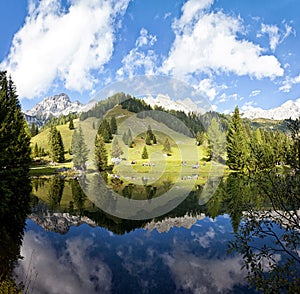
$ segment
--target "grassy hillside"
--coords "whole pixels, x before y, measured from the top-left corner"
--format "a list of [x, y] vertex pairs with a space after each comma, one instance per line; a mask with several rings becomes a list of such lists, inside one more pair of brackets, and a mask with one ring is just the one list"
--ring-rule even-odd
[[[67, 161], [71, 159], [71, 155], [69, 155], [68, 151], [69, 151], [71, 147], [72, 137], [74, 130], [70, 130], [69, 127], [69, 123], [68, 123], [64, 125], [58, 125], [56, 130], [60, 131], [66, 153], [65, 155]], [[31, 146], [34, 147], [36, 143], [37, 143], [39, 147], [44, 148], [45, 152], [49, 152], [49, 148], [48, 141], [49, 136], [50, 128], [48, 128], [37, 135], [31, 138]], [[78, 120], [74, 120], [74, 126], [76, 127], [78, 124]]]

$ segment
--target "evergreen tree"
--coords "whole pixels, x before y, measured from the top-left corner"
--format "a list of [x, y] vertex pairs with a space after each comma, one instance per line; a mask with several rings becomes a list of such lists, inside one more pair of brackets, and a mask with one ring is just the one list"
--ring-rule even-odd
[[36, 124], [32, 123], [30, 129], [30, 133], [32, 137], [36, 136], [38, 133], [38, 126]]
[[107, 155], [107, 151], [106, 149], [104, 140], [101, 134], [97, 134], [95, 140], [95, 163], [98, 171], [105, 171], [107, 168], [108, 160]]
[[69, 129], [71, 130], [75, 129], [74, 125], [73, 118], [70, 118], [69, 125]]
[[98, 134], [101, 135], [105, 143], [110, 143], [110, 142], [112, 138], [112, 134], [110, 126], [107, 120], [105, 118], [101, 123], [98, 130]]
[[146, 145], [152, 145], [151, 140], [151, 136], [147, 131], [146, 136], [146, 137], [145, 141]]
[[114, 115], [111, 119], [110, 123], [111, 133], [113, 134], [117, 134], [117, 124], [115, 116]]
[[210, 149], [211, 155], [210, 153], [210, 158], [213, 157], [216, 161], [220, 161], [225, 153], [225, 134], [224, 136], [220, 129], [219, 124], [216, 119], [217, 118], [213, 118], [207, 132], [209, 141]]
[[116, 137], [113, 141], [112, 147], [112, 151], [111, 153], [112, 157], [118, 158], [119, 157], [124, 153], [121, 148], [117, 139]]
[[153, 133], [153, 144], [157, 144], [157, 140], [155, 135]]
[[228, 130], [226, 138], [227, 162], [227, 164], [231, 170], [243, 170], [246, 166], [247, 161], [249, 156], [249, 151], [246, 144], [246, 137], [241, 117], [240, 116], [238, 107], [236, 107], [233, 114], [231, 123]]
[[36, 142], [35, 144], [33, 152], [33, 156], [36, 157], [40, 156], [39, 155], [39, 150], [38, 145]]
[[153, 133], [150, 125], [148, 125], [147, 133], [149, 136], [151, 141], [152, 139], [153, 141], [154, 134]]
[[170, 143], [168, 139], [169, 138], [166, 138], [163, 147], [164, 145], [163, 151], [167, 153], [167, 154], [170, 153], [171, 153], [171, 148]]
[[0, 170], [12, 168], [20, 168], [27, 169], [31, 160], [30, 156], [31, 152], [30, 143], [30, 139], [26, 128], [27, 126], [24, 116], [22, 113], [15, 87], [11, 79], [7, 79], [6, 71], [2, 71], [0, 74]]
[[78, 131], [76, 130], [74, 131], [71, 145], [73, 157], [73, 165], [78, 169], [85, 169], [85, 164], [88, 158], [88, 151], [87, 146], [85, 143], [83, 134], [81, 126], [79, 126]]
[[51, 158], [53, 162], [64, 162], [65, 159], [64, 154], [64, 147], [61, 135], [62, 134], [58, 131], [57, 130], [55, 126], [52, 126], [50, 130], [49, 138], [50, 154]]
[[205, 133], [202, 131], [198, 131], [196, 135], [196, 142], [197, 146], [199, 146], [203, 144], [204, 142], [205, 137]]
[[148, 159], [148, 154], [146, 146], [144, 146], [142, 154], [141, 158], [142, 156], [142, 159]]
[[299, 118], [295, 120], [290, 119], [287, 121], [287, 125], [291, 135], [291, 143], [288, 149], [287, 156], [287, 163], [291, 165], [292, 168], [299, 172], [300, 170], [300, 118]]

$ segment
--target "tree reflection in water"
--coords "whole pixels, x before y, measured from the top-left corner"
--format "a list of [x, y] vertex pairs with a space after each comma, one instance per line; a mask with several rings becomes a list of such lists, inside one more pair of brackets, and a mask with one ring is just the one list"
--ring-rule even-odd
[[[94, 205], [82, 190], [77, 180], [65, 180], [65, 188], [70, 187], [72, 204], [72, 210], [58, 205], [59, 211], [68, 211], [81, 217], [86, 217], [94, 222], [98, 226], [106, 228], [111, 232], [121, 235], [139, 228], [145, 228], [149, 222], [154, 223], [170, 218], [203, 215], [215, 218], [219, 215], [229, 214], [235, 234], [235, 240], [229, 244], [229, 251], [240, 253], [243, 258], [244, 268], [248, 270], [248, 280], [250, 284], [266, 293], [289, 292], [296, 293], [299, 288], [299, 269], [300, 265], [299, 258], [299, 221], [300, 185], [299, 176], [286, 174], [279, 175], [272, 172], [259, 174], [245, 175], [234, 173], [223, 179], [212, 198], [205, 205], [198, 204], [201, 196], [202, 187], [191, 192], [189, 196], [173, 210], [152, 220], [126, 220], [110, 215]], [[107, 188], [94, 180], [95, 189], [101, 189], [105, 194]], [[148, 197], [155, 188], [148, 185], [144, 191]], [[123, 191], [124, 197], [129, 197], [131, 188], [127, 188]], [[50, 179], [48, 184], [44, 183], [44, 187], [48, 186], [51, 191]], [[113, 201], [105, 205], [116, 205]], [[111, 195], [107, 200], [113, 200]]]
[[[274, 172], [265, 172], [251, 175], [247, 178], [240, 175], [230, 175], [226, 184], [227, 199], [235, 198], [235, 207], [230, 207], [231, 201], [227, 202], [234, 222], [234, 216], [242, 214], [242, 221], [239, 228], [235, 234], [235, 240], [229, 244], [229, 252], [238, 252], [243, 256], [244, 266], [248, 272], [248, 280], [251, 285], [265, 293], [298, 293], [300, 288], [300, 213], [299, 209], [300, 201], [300, 182], [299, 175], [283, 174], [277, 174]], [[241, 202], [243, 204], [239, 209], [238, 207]]]
[[30, 181], [26, 173], [21, 170], [15, 170], [11, 171], [0, 171], [0, 193], [1, 197], [0, 208], [0, 282], [0, 293], [11, 293], [18, 292], [13, 275], [13, 270], [16, 263], [20, 257], [20, 247], [22, 243], [23, 236], [25, 225], [25, 221], [30, 209], [29, 199], [31, 190]]

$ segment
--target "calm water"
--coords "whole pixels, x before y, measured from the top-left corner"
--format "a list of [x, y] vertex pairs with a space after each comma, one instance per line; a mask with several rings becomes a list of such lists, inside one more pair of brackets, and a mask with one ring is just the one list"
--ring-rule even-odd
[[[78, 185], [73, 180], [65, 181], [60, 179], [52, 180], [37, 180], [33, 181], [33, 194], [39, 197], [34, 197], [33, 210], [26, 222], [26, 229], [20, 254], [24, 257], [14, 269], [20, 280], [26, 285], [30, 293], [219, 293], [236, 293], [247, 292], [244, 280], [245, 272], [241, 270], [242, 261], [240, 255], [226, 255], [228, 241], [233, 239], [233, 230], [229, 214], [222, 214], [213, 219], [207, 216], [207, 207], [199, 205], [197, 195], [191, 195], [173, 211], [154, 220], [123, 220], [107, 214], [96, 207], [84, 195], [78, 196]], [[56, 188], [55, 197], [48, 196]]]
[[[244, 190], [229, 196], [217, 191], [208, 203], [200, 206], [197, 193], [192, 193], [177, 207], [165, 215], [149, 220], [131, 220], [121, 219], [104, 212], [85, 196], [76, 180], [66, 180], [58, 178], [49, 179], [33, 179], [29, 211], [26, 221], [22, 213], [18, 218], [24, 224], [12, 226], [1, 246], [1, 252], [7, 250], [7, 258], [2, 260], [2, 272], [11, 267], [14, 275], [17, 275], [17, 281], [23, 284], [25, 293], [254, 293], [249, 289], [245, 279], [247, 272], [241, 269], [244, 260], [237, 254], [227, 254], [228, 242], [233, 240], [242, 216]], [[12, 251], [9, 243], [19, 244]], [[16, 211], [16, 207], [11, 217], [15, 220]], [[18, 259], [18, 249], [22, 258]], [[25, 225], [25, 230], [22, 240], [22, 232]], [[26, 210], [22, 205], [20, 211]]]

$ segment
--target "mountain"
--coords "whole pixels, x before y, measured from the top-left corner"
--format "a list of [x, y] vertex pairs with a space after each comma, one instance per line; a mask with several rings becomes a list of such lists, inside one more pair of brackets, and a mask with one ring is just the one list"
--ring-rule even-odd
[[158, 106], [162, 107], [167, 110], [171, 110], [182, 111], [186, 113], [192, 112], [203, 113], [204, 111], [203, 109], [199, 108], [197, 104], [193, 102], [190, 98], [186, 98], [182, 100], [176, 100], [178, 101], [171, 100], [171, 99], [168, 95], [158, 94], [155, 99], [152, 95], [150, 95], [146, 96], [142, 99], [153, 108], [154, 106]]
[[47, 97], [43, 100], [37, 104], [30, 110], [26, 112], [26, 116], [34, 117], [39, 120], [45, 121], [53, 116], [58, 117], [61, 115], [66, 115], [70, 113], [76, 113], [81, 112], [83, 108], [83, 104], [78, 101], [71, 102], [70, 98], [66, 94], [62, 93], [61, 94]]
[[294, 101], [290, 100], [289, 100], [282, 104], [281, 106], [267, 110], [261, 108], [249, 106], [241, 110], [242, 114], [243, 117], [251, 119], [262, 118], [278, 120], [282, 120], [290, 118], [295, 119], [300, 117], [300, 98]]

